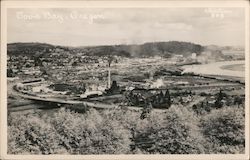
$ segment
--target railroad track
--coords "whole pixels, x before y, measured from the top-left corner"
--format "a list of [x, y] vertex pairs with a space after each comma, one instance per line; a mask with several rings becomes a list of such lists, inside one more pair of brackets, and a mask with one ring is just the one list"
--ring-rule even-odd
[[[40, 97], [31, 95], [27, 95], [23, 93], [19, 92], [13, 88], [15, 86], [13, 85], [12, 84], [12, 88], [14, 95], [24, 99], [39, 102], [39, 104], [55, 104], [55, 106], [59, 107], [62, 105], [71, 105], [73, 109], [74, 107], [74, 105], [80, 105], [88, 107], [90, 107], [98, 109], [106, 109], [117, 108], [121, 107], [121, 106], [113, 104], [107, 104], [100, 102], [95, 101], [95, 102], [84, 101], [74, 100], [67, 100], [67, 99], [48, 97], [50, 98], [44, 97]], [[209, 89], [213, 88], [232, 87], [244, 87], [243, 85], [239, 84], [227, 84], [223, 85], [217, 85], [189, 86], [175, 86], [166, 88], [156, 89], [145, 89], [148, 90], [164, 90], [176, 88], [185, 89], [193, 89], [191, 90], [200, 89]], [[20, 105], [20, 109], [18, 106], [8, 108], [9, 111], [23, 109], [32, 109], [32, 106], [29, 105], [29, 107], [21, 106]], [[140, 110], [143, 108], [139, 107], [135, 107], [129, 106], [126, 108], [134, 110]], [[153, 109], [157, 111], [159, 110], [160, 112], [165, 111], [161, 109]], [[46, 105], [43, 107], [40, 105], [39, 109], [40, 108], [47, 108]], [[101, 98], [103, 97], [96, 98], [100, 100], [103, 99]], [[122, 95], [117, 95], [117, 97], [120, 97]], [[33, 108], [37, 108], [39, 107], [35, 107]]]

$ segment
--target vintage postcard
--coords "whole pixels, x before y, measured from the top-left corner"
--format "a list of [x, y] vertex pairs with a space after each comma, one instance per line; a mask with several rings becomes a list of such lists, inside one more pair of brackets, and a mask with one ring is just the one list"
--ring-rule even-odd
[[249, 2], [245, 1], [1, 1], [1, 155], [1, 159], [135, 159], [230, 159], [245, 160], [249, 159]]

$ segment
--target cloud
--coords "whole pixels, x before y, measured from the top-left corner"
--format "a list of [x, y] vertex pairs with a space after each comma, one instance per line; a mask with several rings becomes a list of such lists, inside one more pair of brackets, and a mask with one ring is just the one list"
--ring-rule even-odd
[[[27, 41], [38, 41], [63, 45], [90, 45], [117, 44], [127, 42], [136, 42], [140, 43], [148, 41], [164, 41], [173, 40], [190, 41], [205, 44], [230, 45], [244, 45], [244, 10], [241, 8], [228, 8], [224, 9], [216, 8], [209, 9], [205, 8], [77, 8], [71, 9], [67, 8], [61, 9], [58, 8], [54, 9], [36, 9], [8, 9], [8, 42]], [[223, 13], [223, 17], [219, 16], [211, 16], [218, 12]], [[17, 17], [17, 13], [22, 13], [22, 17]], [[222, 39], [225, 35], [228, 39]]]

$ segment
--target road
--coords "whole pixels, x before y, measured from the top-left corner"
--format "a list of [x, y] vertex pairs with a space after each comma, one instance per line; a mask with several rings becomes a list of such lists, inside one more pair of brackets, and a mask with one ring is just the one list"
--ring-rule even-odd
[[[27, 95], [23, 93], [19, 92], [14, 89], [13, 90], [14, 84], [15, 83], [10, 83], [12, 84], [8, 84], [8, 91], [12, 96], [16, 98], [17, 97], [22, 100], [24, 100], [23, 105], [18, 105], [18, 101], [9, 105], [8, 103], [8, 110], [11, 111], [25, 110], [35, 108], [48, 108], [47, 105], [43, 105], [46, 104], [53, 104], [56, 108], [56, 106], [67, 105], [74, 107], [74, 105], [81, 105], [98, 109], [106, 109], [117, 108], [121, 107], [121, 106], [113, 104], [107, 104], [100, 102], [95, 101], [95, 102], [86, 101], [72, 100], [67, 100], [67, 99], [48, 97], [50, 98], [44, 97], [40, 97], [31, 95]], [[213, 86], [210, 85], [206, 86], [187, 86], [189, 87], [184, 86], [180, 87], [187, 89], [187, 88], [194, 89], [198, 89], [196, 88], [202, 89], [207, 88], [211, 88], [217, 87], [215, 88], [221, 87], [221, 85], [219, 86], [215, 85]], [[139, 107], [135, 107], [129, 106], [126, 108], [134, 110], [140, 110], [143, 108]], [[191, 105], [199, 103], [203, 99], [198, 99], [188, 105]], [[152, 109], [157, 112], [161, 112], [166, 111], [163, 109]], [[228, 85], [226, 85], [223, 87], [235, 86], [239, 85], [237, 84], [232, 84]], [[37, 107], [35, 103], [34, 105], [34, 101], [36, 102], [40, 102], [38, 106]], [[117, 95], [118, 98], [122, 95]]]

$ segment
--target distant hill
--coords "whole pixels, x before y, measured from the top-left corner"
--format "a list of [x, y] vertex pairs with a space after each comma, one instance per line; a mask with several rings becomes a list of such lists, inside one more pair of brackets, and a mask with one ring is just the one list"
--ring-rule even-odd
[[211, 45], [207, 45], [209, 46], [205, 46], [204, 52], [209, 53], [213, 56], [211, 57], [217, 58], [224, 57], [224, 59], [229, 59], [227, 60], [236, 59], [244, 59], [245, 55], [245, 48], [242, 46], [223, 46]]
[[244, 47], [242, 46], [223, 46], [211, 45], [207, 45], [209, 46], [205, 46], [207, 50], [220, 50], [223, 51], [221, 50], [234, 51], [244, 51]]
[[38, 52], [44, 52], [48, 51], [47, 52], [51, 49], [55, 48], [55, 46], [49, 44], [43, 43], [9, 43], [11, 44], [7, 44], [7, 53], [11, 55], [33, 55], [37, 53]]
[[125, 56], [138, 57], [144, 57], [157, 56], [162, 56], [169, 57], [174, 54], [181, 54], [185, 56], [192, 55], [190, 54], [196, 52], [194, 53], [200, 54], [204, 49], [204, 47], [200, 45], [192, 43], [186, 42], [171, 41], [167, 42], [154, 42], [146, 43], [139, 45], [121, 45], [105, 46], [87, 47], [88, 51], [87, 54], [90, 55], [110, 55], [108, 54], [115, 55], [119, 55], [121, 54]]
[[185, 56], [188, 56], [195, 52], [199, 55], [205, 48], [201, 45], [188, 42], [170, 41], [168, 42], [154, 42], [146, 43], [138, 45], [116, 45], [102, 46], [80, 47], [72, 47], [56, 46], [44, 43], [12, 43], [8, 44], [7, 51], [9, 55], [30, 55], [47, 53], [52, 52], [57, 48], [63, 49], [72, 53], [77, 53], [81, 52], [87, 55], [100, 56], [116, 55], [128, 57], [144, 57], [157, 56], [155, 55], [169, 57], [175, 54], [181, 54]]

